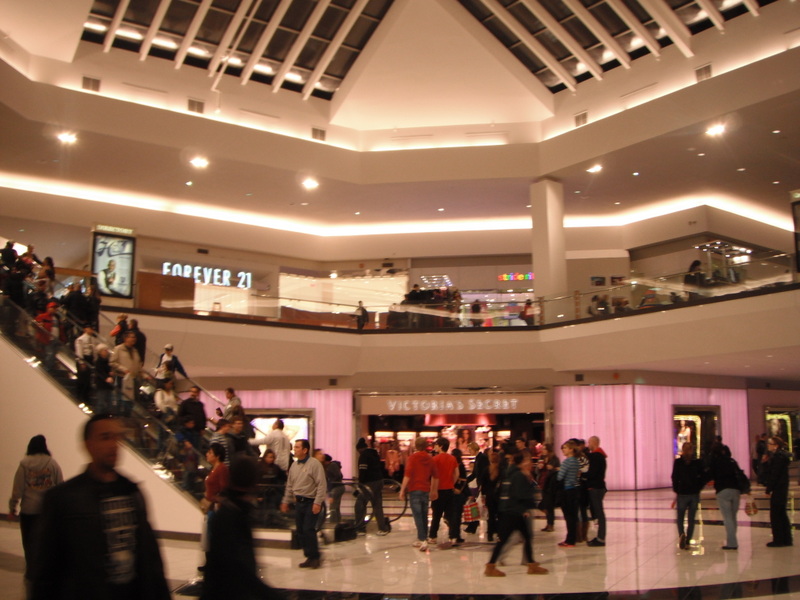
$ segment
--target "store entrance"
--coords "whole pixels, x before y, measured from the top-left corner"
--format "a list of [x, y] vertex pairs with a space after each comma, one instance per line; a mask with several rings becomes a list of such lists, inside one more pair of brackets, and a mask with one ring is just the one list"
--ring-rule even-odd
[[491, 415], [484, 414], [392, 415], [369, 415], [369, 432], [384, 464], [387, 477], [402, 481], [404, 463], [409, 455], [414, 452], [414, 440], [418, 437], [428, 438], [428, 447], [432, 450], [435, 439], [441, 436], [449, 440], [451, 449], [457, 448], [462, 454], [465, 461], [471, 462], [475, 455], [473, 443], [477, 444], [479, 451], [522, 438], [530, 447], [544, 440], [544, 413], [511, 413]]

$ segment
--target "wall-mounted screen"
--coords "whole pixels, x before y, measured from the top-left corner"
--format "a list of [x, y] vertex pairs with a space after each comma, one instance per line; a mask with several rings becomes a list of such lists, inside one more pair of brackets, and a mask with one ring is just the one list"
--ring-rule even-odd
[[133, 292], [134, 259], [135, 249], [135, 238], [105, 233], [95, 232], [93, 237], [92, 258], [92, 271], [97, 281], [98, 289], [101, 295], [125, 298], [132, 298]]

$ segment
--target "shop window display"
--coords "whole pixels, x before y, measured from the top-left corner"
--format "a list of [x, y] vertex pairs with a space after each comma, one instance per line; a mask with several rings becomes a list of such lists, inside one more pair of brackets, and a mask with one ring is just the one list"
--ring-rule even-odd
[[798, 419], [798, 412], [794, 411], [775, 409], [768, 409], [766, 413], [766, 424], [765, 431], [769, 437], [777, 436], [786, 442], [789, 453], [794, 455], [795, 442], [793, 438], [796, 436]]
[[675, 406], [673, 414], [673, 436], [672, 448], [674, 457], [678, 457], [683, 443], [690, 442], [694, 444], [697, 457], [700, 458], [708, 452], [717, 435], [720, 435], [719, 426], [719, 408], [706, 406]]

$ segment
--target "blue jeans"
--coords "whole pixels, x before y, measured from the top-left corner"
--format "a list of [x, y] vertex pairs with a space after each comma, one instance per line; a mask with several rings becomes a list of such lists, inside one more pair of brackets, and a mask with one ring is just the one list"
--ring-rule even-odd
[[601, 541], [605, 541], [606, 531], [606, 519], [603, 504], [603, 499], [606, 493], [606, 489], [588, 489], [589, 502], [592, 518], [596, 519], [598, 529], [596, 538]]
[[688, 526], [686, 530], [686, 535], [688, 540], [693, 539], [696, 514], [700, 499], [698, 494], [679, 494], [677, 497], [677, 524], [679, 535], [684, 535], [684, 517], [688, 509]]
[[725, 527], [727, 539], [725, 546], [736, 548], [738, 547], [737, 534], [737, 515], [741, 494], [739, 490], [731, 488], [726, 488], [716, 493], [716, 497]]
[[412, 513], [417, 532], [417, 539], [424, 542], [427, 538], [428, 526], [429, 493], [425, 491], [411, 491], [409, 494], [409, 500]]
[[309, 559], [319, 559], [321, 555], [319, 551], [316, 528], [318, 515], [313, 514], [313, 499], [304, 499], [295, 503], [296, 528], [298, 537], [305, 557]]

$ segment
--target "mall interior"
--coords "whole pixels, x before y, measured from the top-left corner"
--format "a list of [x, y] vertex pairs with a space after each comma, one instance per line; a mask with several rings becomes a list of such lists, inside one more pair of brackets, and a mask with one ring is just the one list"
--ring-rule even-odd
[[[296, 568], [302, 558], [285, 530], [258, 529], [257, 561], [265, 580], [296, 598], [573, 597], [800, 597], [800, 558], [794, 548], [764, 548], [770, 537], [768, 502], [762, 486], [754, 485], [758, 515], [739, 514], [739, 549], [723, 553], [724, 530], [712, 487], [705, 490], [694, 544], [682, 551], [675, 531], [671, 467], [684, 427], [702, 449], [719, 435], [749, 472], [755, 436], [766, 432], [800, 440], [800, 288], [797, 258], [800, 191], [800, 4], [795, 0], [147, 0], [0, 0], [0, 216], [0, 239], [53, 258], [62, 283], [96, 281], [102, 300], [99, 333], [107, 337], [119, 312], [136, 318], [149, 339], [145, 367], [151, 369], [164, 344], [172, 344], [211, 414], [233, 386], [254, 423], [266, 428], [278, 416], [341, 463], [345, 479], [354, 477], [357, 439], [367, 437], [384, 459], [406, 452], [414, 437], [446, 435], [456, 444], [514, 438], [555, 442], [597, 435], [608, 456], [608, 546], [560, 548], [563, 519], [553, 532], [535, 532], [534, 551], [549, 575], [527, 578], [512, 546], [501, 581], [482, 576], [492, 546], [483, 526], [459, 548], [416, 551], [411, 517], [399, 515], [390, 533], [325, 544], [323, 566], [312, 573]], [[4, 328], [0, 348], [0, 366], [6, 391], [0, 495], [11, 493], [12, 477], [30, 437], [42, 432], [67, 477], [80, 473], [87, 458], [77, 434], [87, 413]], [[119, 470], [142, 483], [176, 599], [190, 596], [197, 576], [202, 515], [195, 498], [172, 484], [134, 444], [125, 446]], [[24, 561], [17, 523], [0, 522], [0, 585], [22, 598]], [[404, 296], [415, 286], [447, 289], [449, 314], [409, 310]], [[789, 515], [796, 530], [797, 470], [793, 468]], [[370, 313], [365, 328], [356, 327], [355, 308], [361, 300]], [[536, 310], [529, 324], [518, 315], [529, 298]], [[696, 260], [703, 275], [701, 286], [686, 278]]]

